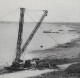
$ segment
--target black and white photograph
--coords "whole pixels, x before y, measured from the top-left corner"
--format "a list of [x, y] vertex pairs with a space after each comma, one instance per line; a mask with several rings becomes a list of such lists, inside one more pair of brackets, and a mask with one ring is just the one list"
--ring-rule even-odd
[[0, 0], [0, 78], [80, 78], [80, 0]]

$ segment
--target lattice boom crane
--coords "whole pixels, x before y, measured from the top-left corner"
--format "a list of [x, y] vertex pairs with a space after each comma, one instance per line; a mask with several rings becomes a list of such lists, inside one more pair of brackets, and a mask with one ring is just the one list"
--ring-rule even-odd
[[26, 49], [32, 39], [39, 28], [45, 17], [46, 16], [47, 16], [48, 11], [47, 10], [43, 10], [43, 12], [44, 12], [39, 21], [36, 25], [34, 29], [33, 30], [25, 43], [21, 49], [22, 39], [23, 28], [24, 20], [24, 16], [25, 8], [20, 8], [20, 17], [19, 26], [18, 37], [17, 44], [16, 53], [16, 57], [12, 64], [12, 68], [13, 67], [19, 66], [21, 62], [20, 58], [22, 54]]

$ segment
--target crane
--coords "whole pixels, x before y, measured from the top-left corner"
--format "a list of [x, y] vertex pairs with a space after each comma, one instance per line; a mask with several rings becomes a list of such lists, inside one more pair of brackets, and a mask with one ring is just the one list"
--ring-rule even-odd
[[31, 41], [35, 34], [39, 28], [45, 17], [46, 16], [47, 16], [48, 11], [47, 10], [43, 10], [43, 12], [44, 12], [39, 21], [36, 25], [28, 38], [22, 48], [21, 49], [22, 40], [23, 26], [24, 22], [24, 18], [25, 8], [20, 8], [20, 19], [19, 24], [18, 37], [17, 42], [16, 53], [16, 57], [13, 62], [10, 68], [18, 69], [17, 68], [19, 69], [24, 67], [24, 63], [23, 62], [20, 58], [21, 56], [24, 52]]

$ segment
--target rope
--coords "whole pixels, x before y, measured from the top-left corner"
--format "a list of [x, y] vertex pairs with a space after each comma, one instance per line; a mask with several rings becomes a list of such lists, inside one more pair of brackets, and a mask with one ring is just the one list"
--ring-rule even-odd
[[31, 13], [35, 15], [35, 16], [40, 17], [40, 16], [36, 14], [36, 15], [34, 14], [36, 13], [34, 13], [30, 10]]
[[31, 10], [27, 8], [26, 7], [27, 11], [45, 11], [43, 10]]
[[[34, 11], [38, 11], [39, 13], [39, 10], [26, 10], [29, 11], [35, 16], [40, 17], [40, 16], [32, 12]], [[40, 10], [41, 12], [45, 10]]]
[[[56, 42], [57, 45], [59, 43], [47, 33], [45, 34], [48, 35], [50, 38]], [[29, 12], [26, 12], [28, 16], [32, 19], [35, 24], [37, 22], [27, 13]], [[43, 32], [45, 30], [41, 27], [40, 27]]]
[[[45, 34], [47, 35], [53, 40], [56, 42], [57, 45], [59, 43], [47, 33]], [[28, 16], [32, 19], [35, 24], [37, 22], [27, 13], [29, 12], [26, 12]], [[45, 30], [41, 27], [40, 27], [43, 32]], [[31, 12], [32, 14], [32, 11]]]
[[[29, 10], [32, 14], [38, 17], [40, 17], [40, 16], [32, 12], [32, 11], [36, 11], [35, 10], [34, 10]], [[43, 11], [45, 10], [41, 10], [39, 11]], [[46, 18], [45, 21], [47, 21]], [[37, 11], [38, 11], [37, 9], [36, 12]]]
[[[47, 33], [45, 34], [47, 35], [58, 44], [58, 42]], [[44, 31], [44, 30], [41, 26], [40, 28]]]
[[30, 10], [27, 8], [26, 7], [27, 11], [35, 11], [40, 12], [41, 11], [42, 12], [44, 10]]
[[32, 19], [35, 24], [37, 22], [27, 13], [29, 12], [24, 12], [30, 17], [31, 21]]

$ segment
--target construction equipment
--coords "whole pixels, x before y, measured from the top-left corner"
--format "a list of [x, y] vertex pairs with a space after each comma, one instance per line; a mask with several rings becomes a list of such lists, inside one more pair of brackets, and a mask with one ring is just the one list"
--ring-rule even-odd
[[44, 13], [43, 14], [39, 21], [36, 25], [34, 29], [33, 30], [25, 43], [21, 49], [22, 39], [23, 28], [24, 20], [24, 16], [25, 8], [20, 8], [20, 17], [19, 26], [18, 37], [17, 44], [16, 53], [16, 57], [11, 66], [12, 67], [7, 67], [10, 69], [17, 70], [21, 69], [19, 70], [22, 70], [28, 66], [29, 67], [31, 65], [29, 60], [26, 60], [24, 63], [20, 58], [22, 54], [26, 49], [32, 39], [39, 28], [45, 17], [46, 16], [47, 16], [48, 11], [47, 10], [43, 10]]

